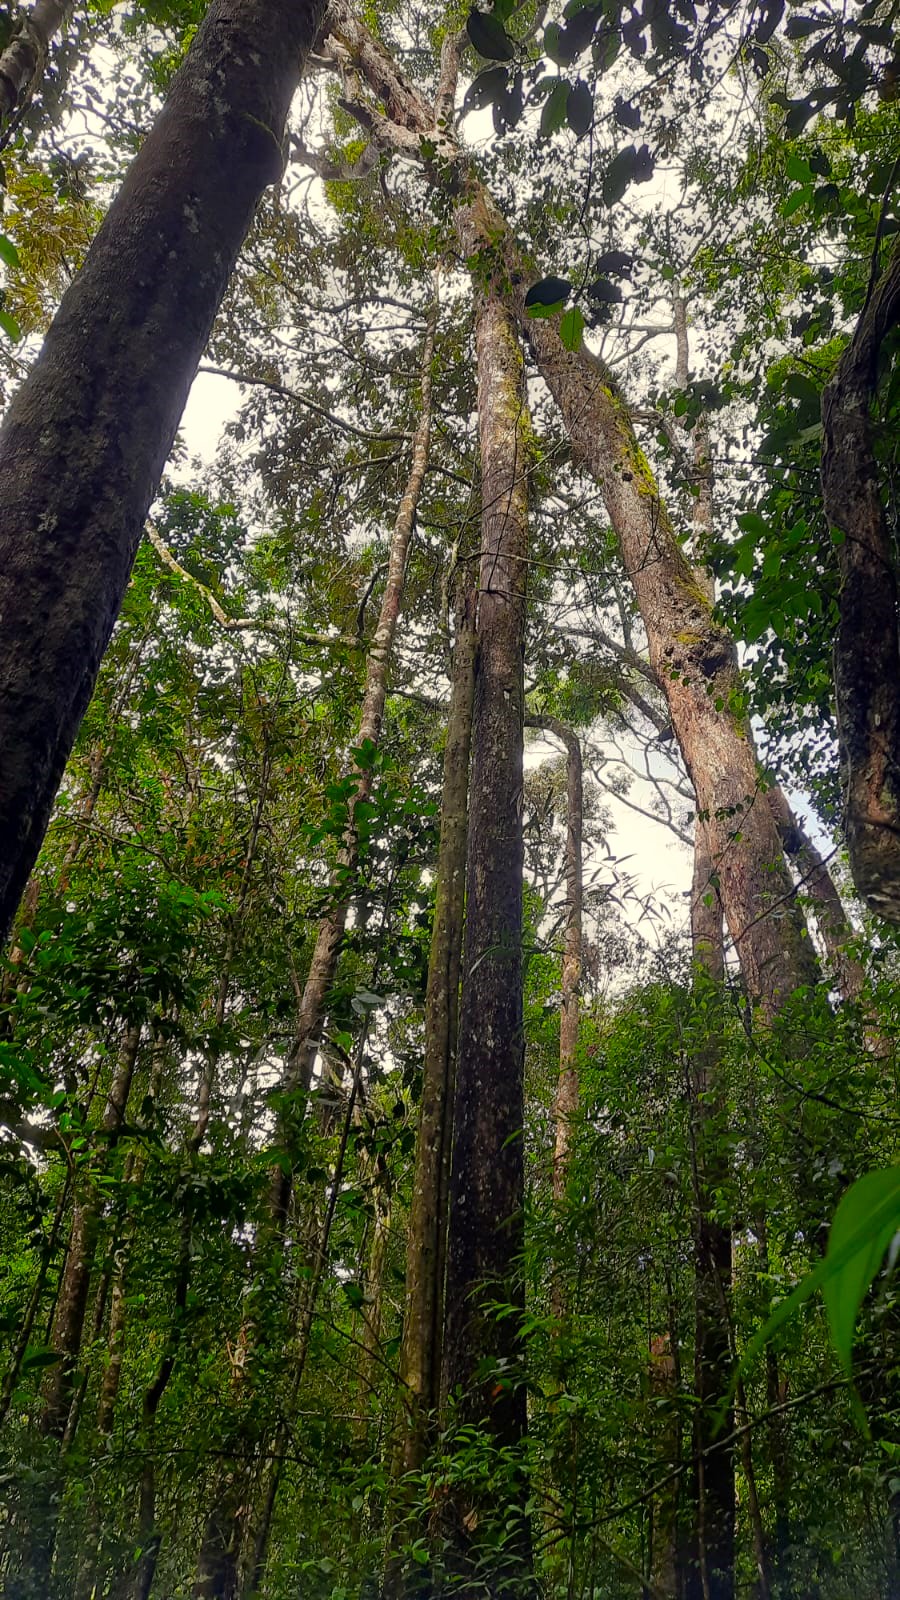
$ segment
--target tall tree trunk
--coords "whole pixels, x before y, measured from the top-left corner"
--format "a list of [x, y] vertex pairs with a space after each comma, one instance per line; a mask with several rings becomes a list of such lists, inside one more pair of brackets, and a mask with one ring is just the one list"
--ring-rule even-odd
[[52, 40], [63, 26], [74, 8], [74, 0], [37, 0], [30, 11], [22, 15], [16, 30], [0, 57], [0, 142], [3, 130], [15, 113], [23, 109], [42, 79]]
[[213, 0], [163, 108], [108, 213], [81, 271], [65, 295], [34, 366], [9, 407], [0, 434], [0, 612], [4, 618], [0, 663], [0, 935], [5, 937], [45, 832], [51, 806], [117, 616], [147, 514], [215, 315], [260, 196], [281, 174], [284, 123], [305, 57], [320, 28], [325, 0]]
[[[456, 194], [466, 255], [482, 273], [484, 261], [502, 262], [508, 302], [567, 427], [575, 459], [585, 465], [599, 484], [646, 631], [651, 662], [666, 695], [671, 722], [696, 793], [699, 813], [709, 822], [711, 848], [731, 937], [739, 954], [749, 995], [770, 1013], [796, 988], [816, 981], [817, 968], [773, 818], [765, 801], [749, 721], [741, 709], [741, 682], [733, 638], [714, 622], [711, 605], [678, 541], [651, 470], [637, 442], [627, 406], [607, 368], [584, 347], [568, 352], [553, 320], [529, 318], [524, 303], [527, 286], [537, 275], [514, 239], [502, 215], [451, 134], [457, 43], [449, 37], [443, 53], [438, 117], [386, 51], [344, 7], [342, 0], [335, 0], [329, 13], [332, 31], [384, 111], [345, 96], [370, 137], [383, 148], [425, 161], [430, 180]], [[422, 156], [422, 135], [436, 147], [439, 160]]]
[[[415, 526], [418, 504], [427, 471], [431, 430], [432, 369], [438, 309], [437, 288], [428, 316], [421, 360], [419, 417], [413, 439], [409, 474], [395, 520], [388, 560], [388, 571], [377, 625], [367, 661], [364, 693], [357, 735], [357, 746], [377, 745], [381, 735], [394, 642], [401, 612], [408, 553]], [[297, 1014], [294, 1039], [285, 1067], [283, 1090], [288, 1094], [295, 1091], [301, 1103], [308, 1093], [319, 1042], [328, 992], [333, 982], [351, 898], [344, 893], [320, 923]], [[271, 1207], [274, 1218], [283, 1224], [291, 1191], [291, 1172], [280, 1165], [273, 1173]], [[341, 880], [356, 861], [357, 835], [352, 815], [340, 856]], [[358, 780], [353, 806], [364, 802], [371, 791], [372, 766], [360, 764], [354, 768]], [[282, 1138], [288, 1138], [289, 1130], [282, 1129]]]
[[400, 1593], [403, 1577], [399, 1548], [405, 1536], [402, 1478], [422, 1467], [440, 1403], [449, 1186], [464, 914], [468, 820], [468, 788], [475, 673], [476, 595], [471, 563], [464, 564], [459, 577], [451, 692], [444, 756], [440, 838], [436, 875], [435, 902], [426, 991], [423, 1078], [407, 1244], [404, 1320], [399, 1369], [402, 1416], [393, 1462], [393, 1489], [385, 1593], [392, 1597]]
[[[455, 1559], [465, 1594], [495, 1593], [502, 1584], [527, 1584], [530, 1556], [521, 1467], [516, 1460], [526, 1433], [526, 1403], [519, 1324], [524, 1305], [522, 1266], [524, 1196], [522, 962], [524, 630], [527, 541], [527, 427], [522, 360], [513, 320], [496, 293], [479, 299], [477, 313], [478, 405], [482, 484], [482, 540], [471, 770], [466, 925], [452, 1160], [443, 1371], [444, 1391], [453, 1398], [457, 1419], [484, 1428], [497, 1447], [509, 1453], [509, 1502], [502, 1519], [518, 1519], [501, 1570], [478, 1572], [478, 1545], [495, 1508], [462, 1491], [452, 1508]], [[490, 1306], [496, 1300], [516, 1309], [499, 1319]]]
[[[339, 1144], [324, 1214], [309, 1260], [309, 1272], [297, 1310], [296, 1329], [292, 1349], [294, 1368], [289, 1401], [283, 1418], [273, 1438], [256, 1506], [248, 1509], [245, 1543], [247, 1557], [244, 1581], [239, 1589], [242, 1596], [254, 1595], [263, 1583], [273, 1519], [289, 1440], [288, 1420], [295, 1404], [304, 1378], [318, 1296], [328, 1259], [328, 1248], [338, 1197], [342, 1187], [348, 1146], [361, 1084], [367, 1029], [365, 1024], [358, 1041], [351, 1086], [345, 1110]], [[231, 1546], [217, 1573], [211, 1563], [204, 1567], [205, 1551], [202, 1547], [193, 1593], [196, 1599], [237, 1593], [241, 1551]], [[224, 1526], [225, 1518], [215, 1511], [206, 1532], [213, 1532], [217, 1524]], [[232, 1482], [232, 1492], [246, 1486], [246, 1480], [235, 1478]], [[199, 1579], [206, 1576], [207, 1589], [198, 1588]]]
[[852, 874], [859, 893], [872, 909], [893, 922], [900, 922], [900, 648], [898, 641], [898, 594], [892, 532], [886, 515], [870, 417], [878, 379], [878, 361], [883, 341], [900, 320], [900, 242], [896, 242], [881, 280], [872, 281], [855, 331], [822, 398], [823, 442], [821, 470], [824, 511], [830, 525], [843, 536], [837, 550], [840, 574], [839, 623], [834, 659], [835, 692], [844, 796], [844, 825]]

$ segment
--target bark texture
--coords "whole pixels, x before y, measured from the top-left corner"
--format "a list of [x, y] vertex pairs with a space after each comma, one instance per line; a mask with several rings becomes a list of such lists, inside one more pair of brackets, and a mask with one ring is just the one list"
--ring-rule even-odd
[[[472, 750], [466, 922], [452, 1162], [443, 1376], [445, 1392], [454, 1397], [456, 1417], [484, 1429], [498, 1447], [509, 1450], [511, 1508], [523, 1503], [515, 1463], [526, 1429], [526, 1398], [522, 1372], [519, 1324], [524, 1302], [522, 1271], [524, 1172], [523, 1152], [522, 837], [525, 587], [527, 540], [526, 419], [522, 358], [512, 317], [496, 294], [478, 300], [476, 327], [482, 490], [482, 534]], [[462, 1594], [492, 1594], [527, 1582], [528, 1544], [524, 1510], [501, 1558], [488, 1557], [492, 1570], [478, 1568], [482, 1524], [496, 1509], [462, 1492], [452, 1506], [452, 1536]], [[516, 1309], [499, 1319], [490, 1307], [493, 1301]]]
[[121, 603], [146, 517], [218, 307], [261, 194], [282, 171], [281, 143], [288, 109], [304, 58], [320, 27], [325, 0], [214, 0], [158, 117], [110, 209], [80, 273], [66, 294], [32, 370], [13, 400], [0, 431], [0, 868], [0, 935], [5, 935], [41, 844], [54, 797]]
[[838, 548], [840, 576], [839, 619], [834, 658], [834, 680], [842, 772], [845, 829], [852, 875], [860, 895], [872, 909], [894, 923], [900, 922], [900, 660], [897, 578], [870, 418], [877, 382], [878, 357], [885, 337], [900, 320], [900, 244], [895, 244], [886, 271], [871, 289], [852, 338], [823, 397], [823, 444], [821, 470], [824, 507], [829, 524], [843, 536]]

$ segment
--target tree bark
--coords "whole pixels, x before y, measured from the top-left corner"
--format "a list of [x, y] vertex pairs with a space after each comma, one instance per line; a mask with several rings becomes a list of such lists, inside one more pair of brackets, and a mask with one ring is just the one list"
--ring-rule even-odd
[[[409, 474], [395, 520], [388, 560], [388, 571], [377, 625], [366, 666], [365, 686], [356, 744], [377, 746], [381, 734], [394, 642], [401, 612], [408, 553], [415, 526], [417, 507], [427, 471], [430, 444], [432, 372], [438, 308], [436, 293], [427, 321], [421, 363], [419, 418], [413, 439]], [[283, 1090], [303, 1101], [309, 1091], [329, 991], [333, 982], [351, 899], [345, 893], [321, 921], [297, 1012], [294, 1038], [285, 1067]], [[291, 1172], [281, 1165], [273, 1171], [271, 1198], [272, 1217], [283, 1226], [292, 1187]], [[357, 852], [357, 831], [352, 815], [339, 859], [342, 879], [354, 864]], [[356, 765], [358, 782], [352, 808], [368, 799], [372, 783], [371, 766]], [[289, 1129], [281, 1129], [282, 1140], [289, 1143]]]
[[[518, 1520], [500, 1570], [478, 1571], [478, 1545], [495, 1509], [463, 1491], [451, 1507], [453, 1556], [464, 1595], [527, 1585], [530, 1556], [519, 1453], [527, 1426], [519, 1322], [525, 1304], [522, 1271], [524, 1175], [523, 1147], [522, 838], [525, 591], [527, 543], [526, 413], [522, 359], [512, 317], [495, 293], [478, 301], [476, 327], [482, 495], [482, 528], [467, 871], [467, 911], [452, 1159], [443, 1371], [444, 1391], [453, 1399], [456, 1419], [484, 1429], [498, 1448], [509, 1452], [509, 1505], [502, 1514]], [[497, 1301], [516, 1309], [500, 1319], [490, 1306]]]
[[263, 189], [280, 178], [284, 124], [304, 58], [320, 27], [325, 0], [214, 0], [162, 109], [107, 215], [82, 270], [64, 297], [35, 365], [13, 399], [0, 432], [0, 744], [0, 937], [5, 937], [44, 835], [57, 786], [87, 704], [121, 603], [146, 517], [218, 307]]
[[900, 320], [900, 243], [895, 243], [887, 269], [871, 287], [854, 334], [823, 394], [822, 413], [824, 430], [821, 471], [824, 511], [830, 527], [842, 535], [838, 555], [841, 584], [838, 598], [839, 622], [833, 661], [844, 802], [844, 825], [853, 880], [867, 905], [893, 923], [900, 922], [900, 648], [898, 641], [898, 594], [891, 533], [884, 507], [870, 419], [878, 378], [878, 358], [884, 339]]
[[[668, 1600], [679, 1600], [678, 1483], [676, 1479], [663, 1487], [651, 1502], [651, 1524], [649, 1570], [654, 1592]], [[655, 1336], [651, 1341], [649, 1361], [650, 1389], [656, 1405], [655, 1415], [660, 1419], [660, 1470], [666, 1472], [677, 1458], [680, 1444], [680, 1427], [677, 1409], [676, 1363], [669, 1334]]]

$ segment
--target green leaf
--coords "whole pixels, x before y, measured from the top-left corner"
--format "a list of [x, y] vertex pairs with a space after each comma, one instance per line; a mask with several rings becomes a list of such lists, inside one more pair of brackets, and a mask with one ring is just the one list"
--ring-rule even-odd
[[540, 122], [540, 135], [545, 138], [550, 137], [562, 128], [566, 120], [567, 104], [570, 86], [564, 78], [557, 78], [551, 88], [543, 107]]
[[744, 532], [752, 534], [762, 538], [766, 537], [768, 533], [768, 526], [764, 519], [757, 513], [753, 512], [741, 513], [737, 518], [738, 525]]
[[593, 120], [594, 108], [593, 96], [589, 87], [583, 80], [580, 80], [569, 89], [566, 113], [569, 126], [578, 139], [589, 131]]
[[498, 61], [511, 61], [515, 55], [515, 47], [508, 37], [502, 24], [495, 15], [473, 10], [467, 19], [466, 28], [469, 38], [476, 51], [486, 59]]
[[584, 318], [579, 306], [574, 306], [564, 313], [560, 321], [560, 336], [565, 349], [575, 352], [580, 346], [584, 327]]
[[[900, 1225], [900, 1166], [869, 1173], [855, 1182], [843, 1197], [835, 1213], [829, 1237], [826, 1261], [834, 1263], [834, 1269], [823, 1283], [823, 1294], [828, 1314], [833, 1345], [846, 1371], [850, 1373], [857, 1315], [863, 1300], [875, 1277], [883, 1257]], [[845, 1260], [841, 1253], [848, 1244], [852, 1247]], [[852, 1244], [861, 1232], [864, 1238], [861, 1244]]]
[[621, 199], [631, 182], [645, 182], [652, 176], [654, 163], [648, 145], [644, 144], [639, 147], [633, 145], [627, 146], [615, 156], [608, 169], [603, 182], [603, 200], [605, 205], [611, 206]]
[[[751, 1341], [740, 1361], [729, 1395], [733, 1394], [737, 1381], [777, 1332], [819, 1288], [837, 1278], [841, 1287], [836, 1290], [834, 1305], [840, 1308], [836, 1323], [829, 1317], [835, 1348], [843, 1361], [847, 1350], [846, 1330], [851, 1303], [853, 1327], [862, 1299], [874, 1276], [882, 1256], [900, 1225], [900, 1166], [869, 1174], [856, 1182], [843, 1198], [836, 1212], [825, 1257], [776, 1308]], [[880, 1242], [880, 1249], [875, 1253], [876, 1241]], [[847, 1277], [838, 1277], [848, 1268]]]
[[16, 245], [6, 236], [0, 233], [0, 260], [4, 261], [8, 266], [15, 268], [20, 267], [20, 258]]
[[803, 205], [808, 203], [811, 197], [811, 191], [807, 186], [793, 191], [782, 204], [781, 213], [783, 217], [788, 218], [799, 210]]
[[8, 336], [13, 342], [18, 342], [23, 336], [22, 330], [15, 318], [11, 314], [0, 308], [0, 327]]
[[601, 74], [609, 70], [614, 63], [619, 53], [621, 46], [621, 38], [617, 31], [599, 31], [595, 39], [592, 54], [596, 70]]
[[787, 176], [791, 181], [804, 184], [811, 183], [813, 176], [813, 172], [807, 160], [793, 152], [789, 152], [785, 159], [785, 171]]
[[568, 59], [562, 44], [562, 31], [558, 23], [552, 22], [547, 25], [544, 35], [544, 50], [548, 57], [558, 65], [568, 65]]
[[22, 1373], [44, 1369], [61, 1361], [62, 1357], [61, 1353], [49, 1347], [41, 1346], [28, 1346], [22, 1358], [21, 1367]]
[[476, 75], [464, 97], [464, 110], [473, 110], [482, 109], [504, 95], [507, 88], [507, 70], [502, 64], [486, 69]]

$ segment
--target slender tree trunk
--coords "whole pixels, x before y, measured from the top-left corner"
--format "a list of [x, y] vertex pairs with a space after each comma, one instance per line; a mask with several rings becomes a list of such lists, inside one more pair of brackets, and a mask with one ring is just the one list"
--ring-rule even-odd
[[[73, 1377], [80, 1347], [101, 1208], [101, 1198], [89, 1174], [84, 1197], [75, 1204], [69, 1244], [55, 1316], [51, 1342], [61, 1358], [52, 1369], [43, 1389], [44, 1401], [41, 1420], [42, 1431], [49, 1437], [62, 1437], [67, 1419]], [[126, 1109], [142, 1034], [142, 1024], [130, 1024], [124, 1035], [101, 1123], [106, 1151], [115, 1143]]]
[[31, 1340], [34, 1327], [40, 1311], [49, 1267], [60, 1237], [67, 1208], [72, 1175], [68, 1172], [57, 1202], [50, 1232], [42, 1246], [38, 1271], [0, 1391], [0, 1429], [5, 1422], [18, 1381], [22, 1363]]
[[[786, 1417], [779, 1409], [787, 1399], [787, 1384], [782, 1380], [778, 1352], [771, 1340], [766, 1348], [766, 1404], [770, 1414], [767, 1426], [768, 1449], [772, 1475], [772, 1494], [774, 1530], [773, 1544], [775, 1576], [778, 1594], [788, 1600], [792, 1593], [791, 1554], [792, 1535], [791, 1524], [792, 1464], [786, 1429]], [[770, 1269], [767, 1219], [764, 1211], [755, 1218], [755, 1226], [760, 1273], [764, 1280], [768, 1279]], [[768, 1296], [762, 1312], [764, 1317], [768, 1309]]]
[[[325, 1211], [312, 1254], [309, 1276], [298, 1308], [295, 1338], [293, 1344], [294, 1369], [287, 1415], [291, 1414], [303, 1382], [318, 1296], [328, 1259], [328, 1249], [336, 1205], [343, 1181], [347, 1151], [361, 1083], [366, 1037], [365, 1026], [358, 1040], [352, 1083], [346, 1106], [340, 1140]], [[246, 1579], [240, 1590], [242, 1596], [254, 1595], [263, 1583], [273, 1520], [288, 1444], [288, 1430], [283, 1419], [272, 1442], [269, 1459], [254, 1514], [250, 1515], [246, 1541], [249, 1557], [246, 1568]], [[240, 1551], [235, 1551], [221, 1567], [218, 1587], [207, 1587], [205, 1595], [230, 1595], [237, 1586]], [[195, 1600], [202, 1600], [203, 1592], [194, 1588]]]
[[[432, 370], [438, 307], [436, 292], [427, 320], [421, 364], [419, 417], [413, 439], [409, 474], [395, 521], [388, 559], [388, 571], [377, 625], [367, 661], [364, 693], [357, 735], [357, 747], [376, 747], [381, 735], [394, 642], [401, 613], [408, 553], [415, 527], [417, 507], [427, 471], [431, 429]], [[328, 992], [333, 982], [351, 898], [344, 893], [320, 923], [297, 1014], [294, 1040], [285, 1067], [283, 1090], [296, 1093], [301, 1103], [308, 1093], [319, 1042]], [[273, 1173], [271, 1206], [273, 1217], [283, 1225], [291, 1190], [291, 1172], [280, 1165]], [[357, 858], [357, 831], [352, 817], [339, 858], [342, 880]], [[353, 806], [364, 803], [371, 791], [372, 766], [360, 763], [354, 768], [358, 781]], [[281, 1137], [289, 1142], [289, 1130], [283, 1128]]]
[[[700, 1570], [693, 1575], [692, 1591], [704, 1600], [733, 1600], [735, 1575], [735, 1474], [733, 1445], [710, 1450], [717, 1438], [717, 1410], [729, 1387], [731, 1371], [729, 1308], [732, 1276], [731, 1228], [716, 1212], [716, 1195], [729, 1175], [721, 1145], [722, 1091], [719, 1081], [718, 987], [724, 976], [723, 914], [716, 884], [716, 865], [706, 821], [697, 819], [692, 894], [692, 940], [699, 995], [705, 999], [708, 1040], [693, 1053], [691, 1098], [695, 1205], [695, 1388], [698, 1401], [694, 1429], [697, 1540]], [[723, 1426], [726, 1435], [734, 1430], [731, 1408]]]
[[[520, 1515], [502, 1570], [477, 1573], [482, 1529], [496, 1509], [463, 1492], [452, 1508], [455, 1560], [462, 1583], [461, 1594], [494, 1593], [505, 1583], [524, 1593], [529, 1581], [530, 1555], [523, 1481], [515, 1461], [526, 1434], [526, 1403], [519, 1322], [524, 1306], [522, 1267], [524, 1193], [522, 959], [524, 625], [527, 542], [527, 423], [521, 354], [512, 318], [495, 293], [477, 302], [478, 403], [482, 483], [482, 541], [471, 771], [466, 924], [451, 1180], [443, 1380], [459, 1420], [484, 1428], [497, 1447], [510, 1453], [509, 1497], [502, 1518]], [[500, 1320], [490, 1309], [494, 1300], [515, 1308]]]
[[565, 857], [566, 915], [562, 962], [561, 990], [559, 1071], [554, 1105], [555, 1127], [553, 1178], [554, 1201], [558, 1207], [564, 1202], [570, 1161], [572, 1125], [579, 1103], [579, 1082], [577, 1056], [579, 1029], [579, 1005], [582, 958], [583, 868], [583, 766], [580, 740], [572, 729], [554, 716], [538, 715], [525, 717], [525, 726], [543, 729], [561, 742], [566, 749], [567, 825]]
[[66, 1433], [84, 1327], [90, 1284], [102, 1214], [102, 1198], [96, 1182], [99, 1167], [116, 1141], [124, 1117], [142, 1033], [142, 1024], [129, 1024], [123, 1037], [101, 1121], [106, 1149], [91, 1156], [82, 1180], [82, 1193], [75, 1198], [69, 1240], [53, 1317], [50, 1341], [59, 1358], [49, 1371], [43, 1387], [39, 1428], [45, 1439], [59, 1447], [55, 1464], [48, 1458], [44, 1476], [28, 1509], [29, 1535], [27, 1559], [19, 1578], [20, 1587], [13, 1586], [11, 1596], [46, 1592], [54, 1556], [60, 1485], [59, 1481], [61, 1449]]
[[[678, 1545], [678, 1485], [676, 1480], [663, 1486], [651, 1503], [650, 1576], [654, 1591], [668, 1600], [679, 1600]], [[652, 1338], [650, 1350], [650, 1390], [656, 1404], [655, 1415], [661, 1419], [659, 1461], [662, 1472], [670, 1471], [679, 1451], [680, 1429], [677, 1408], [676, 1365], [668, 1333]]]
[[401, 1471], [411, 1471], [421, 1464], [426, 1419], [439, 1406], [449, 1171], [453, 1116], [468, 826], [468, 785], [474, 691], [476, 592], [468, 571], [461, 580], [451, 694], [444, 759], [442, 809], [433, 925], [426, 994], [423, 1084], [408, 1237], [404, 1330], [400, 1366], [404, 1400], [408, 1408], [400, 1455]]
[[[753, 1439], [751, 1431], [746, 1427], [740, 1438], [741, 1464], [745, 1483], [748, 1514], [750, 1523], [753, 1551], [757, 1572], [755, 1600], [772, 1600], [771, 1576], [768, 1550], [758, 1492], [753, 1450]], [[743, 1381], [739, 1379], [736, 1386], [736, 1396], [741, 1425], [746, 1426], [750, 1418]], [[732, 1348], [732, 1362], [735, 1358], [735, 1352]]]
[[0, 56], [0, 133], [16, 112], [24, 108], [42, 79], [52, 40], [63, 26], [74, 8], [74, 0], [37, 0], [31, 10], [23, 15], [15, 32]]
[[5, 936], [41, 844], [58, 783], [87, 704], [121, 603], [146, 517], [218, 307], [262, 191], [281, 177], [284, 122], [305, 58], [320, 28], [325, 0], [213, 0], [159, 115], [107, 215], [82, 270], [64, 297], [37, 361], [9, 407], [0, 434], [0, 612], [4, 619], [0, 663], [0, 938]]
[[470, 562], [460, 572], [450, 703], [444, 757], [440, 837], [436, 877], [435, 903], [426, 992], [423, 1082], [407, 1242], [404, 1321], [400, 1358], [400, 1430], [393, 1461], [392, 1529], [389, 1535], [385, 1595], [399, 1595], [404, 1577], [398, 1549], [405, 1535], [402, 1477], [422, 1467], [440, 1403], [449, 1182], [458, 1026], [468, 827], [468, 787], [474, 691], [476, 595]]
[[839, 892], [823, 858], [798, 819], [780, 786], [774, 784], [767, 792], [767, 798], [773, 813], [786, 856], [793, 862], [800, 878], [801, 891], [808, 898], [835, 982], [845, 999], [857, 999], [865, 980], [864, 969], [848, 951], [848, 945], [855, 937], [855, 931], [848, 917]]
[[[107, 1447], [112, 1434], [121, 1379], [128, 1319], [127, 1290], [131, 1248], [133, 1241], [133, 1218], [129, 1218], [114, 1257], [107, 1336], [107, 1359], [100, 1386], [95, 1424], [96, 1452], [98, 1458]], [[100, 1581], [99, 1567], [103, 1543], [103, 1496], [96, 1488], [92, 1492], [87, 1528], [81, 1544], [72, 1600], [91, 1600]], [[167, 1048], [163, 1034], [157, 1029], [154, 1040], [152, 1064], [147, 1093], [154, 1102], [158, 1096], [167, 1062]], [[147, 1164], [146, 1147], [130, 1152], [126, 1181], [134, 1186], [141, 1183]]]
[[508, 302], [567, 427], [575, 460], [584, 464], [599, 484], [646, 631], [651, 662], [666, 696], [671, 722], [696, 793], [698, 809], [710, 826], [710, 844], [731, 937], [739, 954], [749, 995], [770, 1013], [796, 988], [816, 981], [817, 967], [773, 819], [765, 799], [749, 722], [742, 710], [741, 683], [734, 641], [713, 619], [711, 605], [678, 541], [651, 470], [637, 442], [627, 406], [607, 368], [585, 348], [566, 351], [554, 321], [528, 317], [524, 293], [537, 274], [518, 247], [502, 215], [450, 133], [457, 60], [452, 37], [445, 44], [438, 98], [442, 122], [391, 58], [339, 0], [334, 0], [329, 16], [333, 32], [385, 111], [360, 106], [360, 121], [377, 144], [411, 159], [421, 158], [422, 135], [436, 145], [440, 159], [425, 163], [431, 181], [456, 193], [465, 254], [482, 273], [484, 260], [503, 263]]

